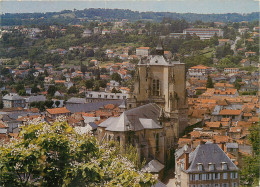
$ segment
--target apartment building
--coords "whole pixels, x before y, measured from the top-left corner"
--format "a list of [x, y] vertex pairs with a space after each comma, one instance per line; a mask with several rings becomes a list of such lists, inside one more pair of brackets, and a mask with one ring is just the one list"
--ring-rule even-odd
[[238, 187], [239, 185], [238, 168], [231, 160], [222, 149], [218, 144], [207, 142], [206, 144], [202, 144], [198, 145], [194, 151], [190, 151], [193, 149], [181, 149], [176, 152], [176, 186], [181, 187]]

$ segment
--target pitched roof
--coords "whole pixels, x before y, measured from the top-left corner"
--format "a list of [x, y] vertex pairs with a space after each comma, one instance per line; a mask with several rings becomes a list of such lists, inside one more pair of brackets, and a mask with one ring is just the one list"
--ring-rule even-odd
[[194, 66], [189, 69], [211, 69], [209, 67], [202, 65], [196, 65], [198, 66]]
[[242, 111], [240, 110], [234, 110], [228, 109], [224, 109], [220, 111], [219, 114], [220, 115], [240, 115]]
[[158, 105], [150, 103], [136, 108], [131, 109], [122, 113], [119, 117], [110, 119], [110, 118], [106, 120], [99, 125], [101, 127], [107, 127], [106, 130], [111, 131], [128, 131], [130, 130], [137, 131], [145, 129], [155, 129], [162, 128], [160, 124], [159, 126], [158, 118], [160, 114], [160, 108]]
[[189, 154], [189, 161], [190, 165], [187, 171], [188, 173], [199, 172], [198, 168], [198, 164], [202, 164], [203, 168], [203, 172], [208, 171], [209, 171], [209, 164], [211, 163], [215, 165], [215, 171], [223, 171], [222, 166], [222, 164], [223, 162], [227, 164], [229, 170], [237, 171], [238, 169], [234, 163], [231, 160], [225, 153], [217, 144], [207, 143], [197, 146], [197, 147], [193, 152]]
[[207, 127], [215, 128], [219, 128], [221, 125], [221, 123], [219, 122], [207, 122], [205, 123]]
[[66, 107], [71, 113], [82, 112], [89, 112], [99, 110], [99, 108], [105, 106], [103, 105], [112, 104], [119, 105], [121, 104], [123, 100], [106, 100], [108, 101], [94, 102], [82, 104], [72, 104], [68, 103], [67, 102]]
[[61, 107], [63, 108], [56, 108], [50, 109], [46, 109], [47, 112], [52, 115], [57, 114], [63, 114], [70, 113], [70, 111], [65, 107]]
[[154, 173], [159, 173], [165, 166], [158, 161], [156, 160], [152, 160], [142, 168], [142, 171], [146, 171]]

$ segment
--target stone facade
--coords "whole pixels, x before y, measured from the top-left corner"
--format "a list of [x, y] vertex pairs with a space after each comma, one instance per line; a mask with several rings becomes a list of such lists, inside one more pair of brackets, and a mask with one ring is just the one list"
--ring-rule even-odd
[[147, 103], [155, 103], [162, 107], [167, 117], [170, 118], [171, 124], [176, 126], [177, 130], [176, 135], [178, 135], [183, 132], [183, 131], [187, 125], [187, 107], [185, 71], [185, 64], [181, 63], [177, 61], [173, 61], [167, 60], [164, 56], [164, 51], [160, 45], [156, 48], [157, 55], [151, 55], [146, 58], [141, 59], [137, 66], [137, 69], [135, 77], [134, 89], [127, 100], [128, 108], [132, 108], [143, 105]]

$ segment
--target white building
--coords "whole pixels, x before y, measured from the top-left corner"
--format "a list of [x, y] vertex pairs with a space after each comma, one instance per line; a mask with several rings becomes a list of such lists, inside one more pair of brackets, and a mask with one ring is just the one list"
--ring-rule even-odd
[[213, 29], [207, 28], [188, 28], [183, 31], [183, 34], [187, 34], [189, 33], [191, 35], [195, 34], [200, 37], [201, 40], [208, 39], [209, 39], [215, 35], [215, 34], [219, 37], [223, 37], [223, 33], [222, 29], [215, 29], [211, 28]]
[[128, 94], [119, 93], [115, 93], [99, 92], [93, 91], [89, 91], [87, 92], [86, 93], [86, 98], [87, 102], [92, 102], [108, 100], [124, 100], [128, 98]]
[[139, 56], [149, 56], [150, 52], [150, 47], [138, 47], [140, 48], [136, 48], [136, 55]]

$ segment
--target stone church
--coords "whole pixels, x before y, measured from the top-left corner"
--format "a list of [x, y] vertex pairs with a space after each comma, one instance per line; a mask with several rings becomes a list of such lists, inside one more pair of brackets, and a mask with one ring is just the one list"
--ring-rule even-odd
[[156, 49], [156, 55], [151, 55], [146, 58], [140, 60], [137, 66], [137, 71], [135, 77], [134, 90], [127, 101], [128, 108], [133, 108], [149, 103], [155, 103], [159, 105], [164, 110], [166, 117], [170, 119], [171, 123], [175, 125], [176, 129], [176, 136], [183, 132], [183, 131], [187, 125], [187, 112], [186, 83], [185, 68], [185, 64], [178, 61], [174, 61], [168, 60], [164, 57], [164, 51], [161, 45], [159, 44]]
[[118, 141], [121, 146], [125, 148], [128, 143], [134, 145], [137, 149], [140, 160], [144, 159], [148, 162], [153, 161], [158, 161], [166, 166], [174, 159], [173, 150], [176, 144], [176, 140], [183, 131], [187, 125], [187, 106], [185, 80], [185, 65], [177, 61], [173, 61], [167, 60], [164, 56], [164, 51], [161, 44], [159, 44], [156, 49], [156, 55], [150, 55], [147, 57], [141, 59], [137, 66], [137, 70], [134, 80], [134, 88], [127, 102], [127, 110], [118, 117], [111, 117], [100, 124], [97, 131], [98, 140], [102, 143], [111, 140]]

